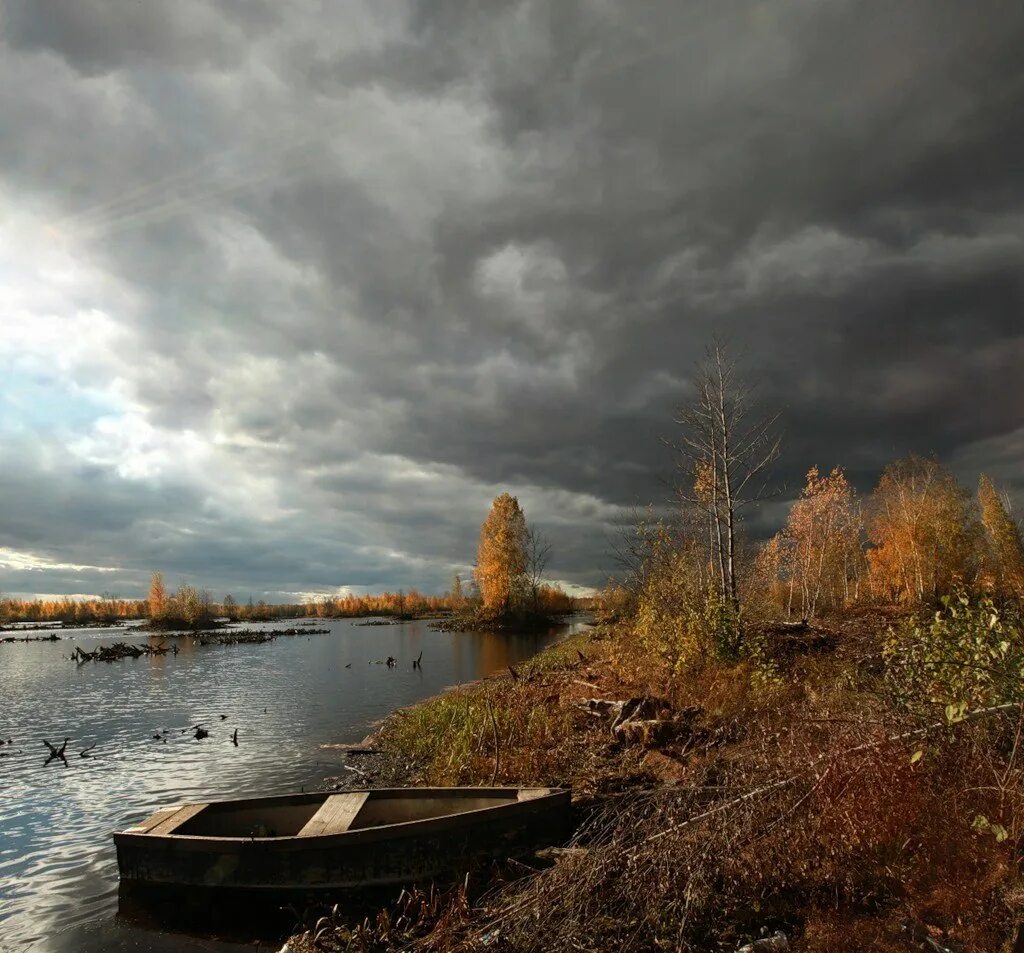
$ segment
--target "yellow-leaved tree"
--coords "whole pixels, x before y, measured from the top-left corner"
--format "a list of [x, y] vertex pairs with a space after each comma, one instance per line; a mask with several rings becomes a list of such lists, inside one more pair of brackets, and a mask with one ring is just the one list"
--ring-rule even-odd
[[528, 532], [525, 517], [516, 497], [504, 492], [494, 499], [489, 514], [482, 524], [477, 558], [476, 577], [484, 610], [489, 613], [506, 614], [520, 603], [526, 591], [527, 552]]
[[149, 615], [151, 619], [161, 619], [165, 614], [167, 606], [167, 593], [161, 572], [154, 572], [152, 575], [148, 598], [148, 605]]
[[978, 499], [986, 540], [986, 568], [991, 574], [996, 587], [1024, 595], [1024, 546], [1020, 528], [1011, 517], [1007, 503], [990, 478], [983, 474], [979, 481]]
[[[855, 493], [841, 468], [834, 468], [828, 476], [821, 476], [816, 466], [807, 473], [805, 488], [799, 500], [792, 507], [784, 534], [788, 559], [789, 593], [788, 610], [798, 607], [803, 617], [812, 619], [821, 606], [835, 608], [850, 600], [859, 577], [861, 557], [860, 540], [862, 521]], [[793, 606], [795, 596], [799, 606]]]
[[872, 497], [868, 536], [872, 547], [868, 553], [871, 586], [878, 595], [913, 602], [950, 593], [959, 585], [972, 586], [977, 575], [980, 527], [968, 493], [962, 488], [953, 475], [935, 460], [912, 455], [887, 466]]

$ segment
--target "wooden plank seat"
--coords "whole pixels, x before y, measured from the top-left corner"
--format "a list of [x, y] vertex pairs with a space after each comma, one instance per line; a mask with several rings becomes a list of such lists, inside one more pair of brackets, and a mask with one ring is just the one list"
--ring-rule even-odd
[[552, 789], [548, 788], [532, 788], [530, 789], [523, 789], [518, 792], [517, 800], [521, 802], [536, 799], [541, 797], [545, 797], [551, 794]]
[[195, 804], [175, 805], [159, 810], [144, 821], [127, 830], [132, 833], [147, 833], [151, 835], [164, 835], [173, 833], [179, 827], [204, 810], [209, 804]]
[[298, 833], [299, 838], [340, 833], [347, 831], [369, 796], [369, 792], [348, 792], [329, 796], [313, 816]]

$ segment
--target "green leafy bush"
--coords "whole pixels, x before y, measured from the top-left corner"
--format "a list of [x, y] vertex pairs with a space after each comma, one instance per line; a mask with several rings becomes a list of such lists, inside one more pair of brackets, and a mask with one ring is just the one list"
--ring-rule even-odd
[[649, 649], [666, 660], [675, 673], [697, 668], [713, 660], [733, 660], [738, 656], [740, 648], [739, 626], [736, 614], [705, 575], [699, 556], [686, 548], [673, 547], [665, 543], [650, 562], [645, 580], [637, 600], [636, 629]]
[[1024, 642], [1019, 615], [1016, 611], [1003, 609], [988, 598], [974, 599], [962, 592], [942, 598], [942, 607], [928, 623], [909, 618], [900, 626], [889, 631], [884, 650], [887, 684], [899, 702], [911, 706], [927, 703], [971, 708], [1024, 699]]

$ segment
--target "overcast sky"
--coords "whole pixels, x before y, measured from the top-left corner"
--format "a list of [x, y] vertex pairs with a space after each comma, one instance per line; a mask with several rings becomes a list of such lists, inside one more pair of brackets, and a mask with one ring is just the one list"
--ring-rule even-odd
[[0, 591], [142, 595], [150, 570], [241, 598], [400, 587], [439, 590], [473, 562], [479, 525], [497, 492], [512, 491], [555, 544], [552, 577], [579, 585], [599, 584], [610, 570], [609, 529], [631, 504], [659, 499], [671, 464], [660, 444], [713, 330], [739, 344], [768, 404], [784, 410], [786, 442], [778, 479], [792, 491], [809, 465], [845, 465], [859, 487], [869, 490], [886, 461], [910, 451], [934, 452], [971, 483], [980, 468], [1024, 491], [1024, 5], [1014, 2], [826, 0], [505, 3], [277, 0], [0, 0]]

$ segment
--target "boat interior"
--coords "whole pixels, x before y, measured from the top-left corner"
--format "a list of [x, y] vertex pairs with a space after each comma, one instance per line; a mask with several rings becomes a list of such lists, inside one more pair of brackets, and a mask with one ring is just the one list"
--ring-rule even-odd
[[507, 805], [550, 794], [551, 788], [527, 789], [421, 789], [417, 791], [370, 791], [330, 793], [203, 804], [175, 805], [161, 810], [124, 833], [155, 835], [242, 838], [307, 837], [337, 834], [348, 831], [448, 816], [486, 808]]

